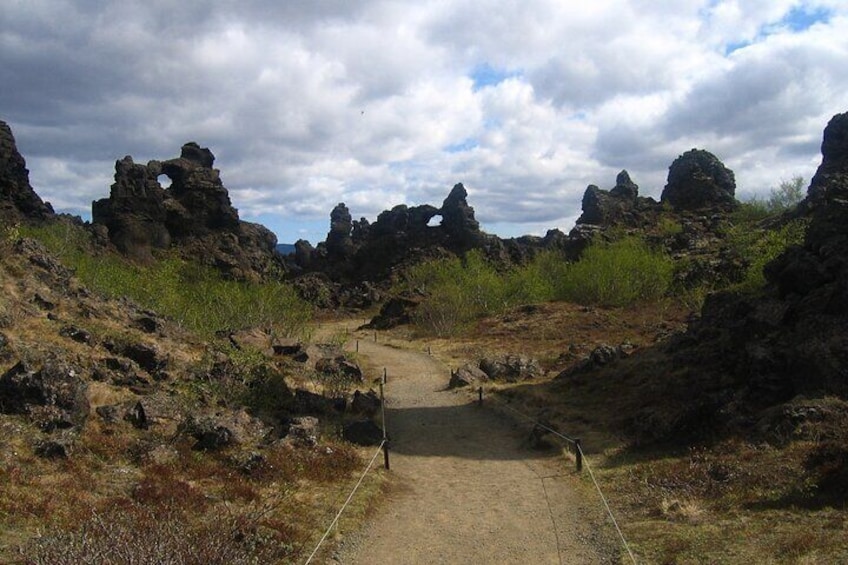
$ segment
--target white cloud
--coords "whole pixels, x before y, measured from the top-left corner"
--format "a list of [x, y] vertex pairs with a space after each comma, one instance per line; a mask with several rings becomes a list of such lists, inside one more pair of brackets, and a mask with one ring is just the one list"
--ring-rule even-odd
[[686, 0], [682, 1], [600, 0], [587, 4], [542, 0], [429, 1], [412, 3], [387, 0], [291, 2], [264, 0], [130, 3], [118, 1], [11, 0], [0, 14], [0, 83], [0, 107], [18, 139], [37, 191], [60, 208], [77, 213], [108, 193], [113, 161], [129, 153], [138, 161], [176, 157], [183, 142], [193, 140], [213, 150], [234, 204], [246, 219], [261, 218], [287, 240], [327, 219], [333, 206], [345, 200], [355, 217], [370, 217], [399, 203], [439, 205], [455, 182], [464, 182], [480, 222], [507, 235], [571, 227], [587, 184], [611, 187], [618, 169], [627, 168], [643, 193], [659, 197], [670, 162], [693, 145], [713, 151], [735, 170], [741, 195], [759, 192], [792, 175], [813, 173], [822, 130], [831, 115], [846, 110], [843, 94], [848, 86], [848, 8], [840, 0]]

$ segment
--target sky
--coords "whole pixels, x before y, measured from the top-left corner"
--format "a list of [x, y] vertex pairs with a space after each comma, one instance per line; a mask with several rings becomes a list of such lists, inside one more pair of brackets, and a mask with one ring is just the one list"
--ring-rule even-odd
[[325, 240], [331, 208], [344, 201], [354, 217], [373, 221], [380, 212], [400, 204], [440, 206], [454, 184], [463, 182], [483, 230], [504, 237], [571, 229], [580, 213], [580, 200], [589, 183], [609, 190], [623, 168], [640, 187], [640, 195], [659, 199], [672, 160], [693, 147], [711, 151], [736, 173], [738, 198], [764, 197], [782, 181], [801, 175], [808, 181], [820, 161], [821, 132], [831, 116], [848, 110], [848, 0], [594, 0], [588, 3], [559, 0], [144, 0], [3, 0], [0, 14], [0, 119], [9, 123], [29, 169], [31, 185], [58, 210], [90, 219], [91, 201], [108, 196], [116, 160], [130, 154], [137, 163], [175, 158], [186, 141], [209, 147], [240, 218], [269, 226], [283, 243]]

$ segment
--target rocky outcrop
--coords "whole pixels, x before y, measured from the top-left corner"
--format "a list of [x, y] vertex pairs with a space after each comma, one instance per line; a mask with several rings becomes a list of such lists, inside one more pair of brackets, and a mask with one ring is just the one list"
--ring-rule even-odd
[[51, 217], [54, 213], [50, 204], [45, 202], [39, 197], [31, 186], [29, 180], [29, 173], [24, 159], [18, 151], [14, 137], [10, 127], [6, 122], [0, 120], [0, 216], [14, 220], [23, 218], [41, 220]]
[[[276, 253], [276, 236], [263, 226], [241, 221], [220, 178], [219, 170], [212, 168], [214, 156], [210, 150], [190, 141], [182, 147], [180, 158], [163, 161], [151, 161], [144, 165], [135, 163], [130, 155], [116, 162], [114, 183], [111, 188], [110, 197], [96, 201], [92, 205], [93, 224], [106, 226], [110, 240], [123, 253], [138, 260], [149, 260], [153, 249], [174, 246], [183, 253], [239, 279], [259, 278], [279, 270], [281, 263]], [[158, 180], [163, 175], [170, 179], [171, 185], [164, 189]]]
[[474, 210], [467, 202], [467, 191], [461, 183], [455, 185], [448, 196], [444, 201], [440, 212], [442, 216], [441, 226], [449, 239], [448, 247], [452, 249], [465, 250], [478, 246], [482, 241], [482, 236], [479, 225], [474, 216]]
[[[467, 203], [467, 192], [462, 184], [456, 184], [439, 209], [427, 204], [416, 206], [399, 205], [383, 211], [372, 224], [363, 218], [354, 222], [346, 204], [340, 203], [331, 212], [329, 233], [326, 240], [313, 248], [308, 242], [300, 241], [295, 244], [292, 270], [301, 273], [317, 272], [326, 275], [332, 283], [351, 283], [386, 280], [397, 266], [416, 262], [427, 257], [440, 256], [446, 253], [460, 254], [471, 249], [497, 244], [498, 239], [481, 231], [472, 207]], [[441, 215], [441, 223], [432, 226], [432, 220]]]
[[615, 186], [608, 191], [600, 189], [596, 185], [591, 185], [586, 189], [582, 201], [582, 213], [577, 221], [577, 225], [584, 224], [608, 226], [643, 227], [655, 219], [660, 206], [652, 198], [642, 198], [638, 196], [638, 186], [631, 179], [627, 171], [623, 169], [617, 176]]
[[689, 394], [697, 389], [710, 417], [733, 423], [744, 422], [748, 412], [785, 402], [799, 395], [814, 397], [833, 395], [848, 399], [848, 380], [845, 373], [845, 363], [848, 358], [848, 293], [845, 282], [848, 278], [848, 122], [848, 113], [835, 116], [825, 129], [822, 147], [822, 162], [811, 184], [803, 207], [812, 217], [803, 245], [789, 249], [765, 268], [768, 286], [760, 296], [725, 293], [711, 295], [705, 303], [699, 320], [668, 347], [676, 366], [697, 367], [698, 375], [711, 375], [703, 383], [689, 388]]
[[668, 180], [661, 197], [661, 202], [667, 203], [676, 211], [691, 211], [709, 209], [729, 210], [735, 208], [738, 204], [735, 198], [735, 175], [714, 155], [706, 150], [692, 149], [679, 156], [669, 167]]

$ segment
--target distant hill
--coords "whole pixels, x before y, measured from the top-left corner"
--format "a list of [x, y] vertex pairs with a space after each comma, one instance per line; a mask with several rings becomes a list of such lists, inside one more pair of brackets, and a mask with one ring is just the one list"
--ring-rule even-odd
[[290, 244], [280, 243], [282, 244], [277, 244], [276, 248], [277, 252], [283, 255], [287, 255], [295, 251], [295, 244]]

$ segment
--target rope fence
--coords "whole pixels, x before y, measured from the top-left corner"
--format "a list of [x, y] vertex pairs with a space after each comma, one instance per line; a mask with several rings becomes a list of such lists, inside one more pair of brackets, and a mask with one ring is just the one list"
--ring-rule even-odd
[[344, 511], [351, 501], [353, 497], [376, 460], [387, 443], [387, 439], [384, 438], [375, 452], [359, 479], [342, 506], [337, 513], [315, 548], [306, 561], [305, 565], [311, 563], [313, 559], [338, 521]]
[[[629, 546], [605, 496], [602, 491], [598, 482], [587, 460], [583, 451], [581, 440], [578, 438], [572, 438], [565, 435], [534, 418], [514, 408], [504, 401], [493, 395], [486, 397], [497, 401], [499, 405], [527, 421], [573, 445], [575, 449], [575, 455], [578, 472], [585, 466], [594, 485], [600, 497], [606, 511], [632, 563], [637, 564], [636, 559]], [[483, 404], [483, 387], [479, 387], [478, 392], [478, 402], [481, 407]]]

